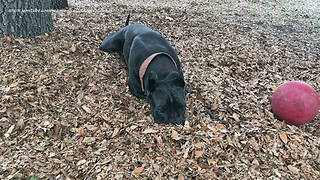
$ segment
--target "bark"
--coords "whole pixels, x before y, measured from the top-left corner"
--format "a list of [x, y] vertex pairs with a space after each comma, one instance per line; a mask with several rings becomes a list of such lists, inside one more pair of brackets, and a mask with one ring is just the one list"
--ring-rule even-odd
[[52, 0], [52, 9], [58, 10], [59, 9], [67, 8], [68, 6], [68, 4], [67, 0]]
[[20, 37], [35, 36], [45, 32], [50, 32], [54, 28], [50, 10], [51, 6], [51, 0], [0, 0], [0, 35], [12, 35], [16, 37]]

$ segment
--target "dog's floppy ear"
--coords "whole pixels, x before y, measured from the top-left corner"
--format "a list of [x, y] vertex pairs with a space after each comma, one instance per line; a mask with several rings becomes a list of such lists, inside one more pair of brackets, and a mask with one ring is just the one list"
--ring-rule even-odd
[[182, 76], [177, 72], [171, 72], [165, 79], [166, 82], [169, 82], [175, 85], [179, 86], [183, 88], [185, 87], [185, 83], [183, 77], [184, 76]]
[[148, 76], [147, 79], [147, 81], [145, 85], [145, 89], [147, 97], [147, 98], [151, 98], [150, 97], [154, 92], [157, 86], [158, 77], [156, 73], [153, 71], [151, 71]]
[[118, 31], [107, 36], [103, 41], [100, 46], [100, 50], [104, 51], [105, 52], [116, 52], [120, 54], [123, 54], [124, 35], [124, 28], [122, 28], [122, 29]]

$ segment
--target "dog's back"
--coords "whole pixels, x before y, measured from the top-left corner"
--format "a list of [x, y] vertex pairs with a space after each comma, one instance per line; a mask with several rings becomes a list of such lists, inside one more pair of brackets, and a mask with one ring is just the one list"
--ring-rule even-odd
[[123, 56], [127, 64], [128, 63], [130, 54], [132, 52], [144, 52], [142, 53], [136, 53], [143, 55], [140, 57], [142, 61], [150, 55], [157, 52], [168, 52], [175, 60], [179, 61], [177, 56], [174, 50], [170, 44], [162, 35], [146, 26], [141, 24], [133, 24], [129, 25], [129, 15], [126, 22], [126, 26], [118, 31], [107, 36], [104, 40], [100, 46], [100, 50], [107, 52], [116, 52]]

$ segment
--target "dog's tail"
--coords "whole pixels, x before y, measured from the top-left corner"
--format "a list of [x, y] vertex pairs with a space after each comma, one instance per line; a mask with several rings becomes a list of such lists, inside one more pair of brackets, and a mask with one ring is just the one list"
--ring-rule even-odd
[[125, 26], [129, 25], [130, 13], [127, 17], [126, 23]]

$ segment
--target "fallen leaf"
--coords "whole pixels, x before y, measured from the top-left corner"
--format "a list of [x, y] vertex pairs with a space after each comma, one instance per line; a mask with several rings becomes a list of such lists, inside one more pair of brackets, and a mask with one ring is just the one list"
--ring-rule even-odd
[[251, 163], [254, 159], [245, 155], [244, 156], [245, 160], [246, 159]]
[[179, 138], [178, 132], [177, 132], [174, 130], [172, 130], [171, 137], [172, 139], [176, 140], [180, 139]]
[[188, 156], [188, 152], [189, 154], [190, 147], [189, 147], [187, 148], [186, 148], [184, 153], [183, 158], [187, 158]]
[[281, 172], [280, 174], [278, 169], [274, 169], [273, 171], [280, 179], [282, 175], [281, 176]]
[[265, 109], [265, 114], [267, 114], [269, 119], [269, 120], [273, 120], [274, 118], [273, 112], [272, 114], [270, 111], [269, 111]]
[[78, 161], [76, 165], [78, 166], [82, 165], [86, 163], [86, 161], [87, 160], [83, 159], [79, 161]]
[[73, 44], [70, 49], [73, 53], [74, 52], [76, 51], [76, 48]]
[[261, 165], [260, 164], [258, 160], [256, 159], [255, 158], [252, 162], [252, 164], [256, 165], [257, 166]]
[[279, 136], [282, 141], [283, 141], [286, 145], [288, 141], [287, 136], [285, 133], [279, 133]]
[[211, 141], [207, 138], [201, 138], [205, 141], [206, 145], [211, 145]]
[[25, 120], [21, 119], [17, 122], [16, 127], [17, 129], [21, 130], [24, 126], [24, 121]]
[[186, 160], [184, 157], [179, 163], [178, 166], [180, 166], [184, 164]]
[[96, 137], [85, 137], [82, 142], [84, 143], [88, 143], [93, 142], [96, 140]]
[[181, 174], [179, 174], [178, 179], [179, 180], [185, 180], [184, 176]]
[[111, 122], [113, 120], [111, 118], [106, 115], [101, 115], [101, 119], [102, 118], [106, 121]]
[[215, 128], [209, 125], [207, 125], [207, 128], [212, 131], [215, 132], [216, 132], [216, 129], [213, 129]]
[[[54, 138], [58, 138], [61, 130], [61, 124], [55, 124], [54, 127], [53, 136]], [[84, 136], [84, 131], [83, 134]]]
[[13, 83], [9, 86], [10, 88], [15, 87], [19, 84], [19, 82], [15, 82]]
[[156, 136], [155, 137], [160, 147], [164, 147], [164, 145], [160, 137]]
[[15, 126], [16, 125], [12, 125], [4, 135], [4, 137], [8, 138], [12, 132]]
[[34, 149], [41, 152], [45, 150], [44, 147], [35, 147]]
[[295, 167], [291, 165], [288, 165], [288, 169], [294, 173], [296, 174], [300, 174], [299, 173], [300, 170]]
[[2, 95], [2, 100], [8, 100], [12, 98], [11, 96], [5, 95], [3, 97]]
[[210, 165], [212, 165], [216, 163], [216, 161], [212, 159], [207, 159], [207, 161], [210, 167]]
[[132, 171], [132, 175], [134, 175], [142, 173], [144, 168], [143, 167], [140, 167], [136, 168], [136, 169]]
[[60, 174], [61, 170], [59, 169], [57, 170], [56, 170], [52, 172], [51, 173], [56, 176], [59, 174]]
[[195, 147], [199, 149], [205, 146], [205, 143], [201, 142], [197, 142], [199, 143], [194, 144], [194, 148]]
[[60, 148], [62, 150], [64, 150], [65, 146], [65, 142], [62, 142]]
[[45, 75], [40, 75], [40, 77], [36, 80], [38, 81], [42, 81], [48, 77]]
[[37, 108], [37, 105], [33, 102], [28, 102], [29, 104], [36, 108]]
[[65, 98], [64, 100], [59, 101], [59, 104], [62, 104], [66, 102]]
[[113, 158], [117, 161], [122, 162], [123, 161], [122, 156], [113, 156]]
[[219, 171], [219, 167], [215, 166], [214, 165], [214, 169], [217, 173]]
[[85, 133], [83, 128], [79, 128], [81, 129], [78, 129], [78, 134], [79, 136], [83, 136]]
[[0, 113], [2, 113], [6, 112], [7, 108], [6, 107], [2, 107], [4, 108], [0, 110]]
[[233, 113], [233, 117], [236, 121], [240, 121], [240, 120], [237, 114], [235, 113]]
[[214, 140], [221, 141], [223, 141], [223, 139], [219, 137], [215, 137]]
[[231, 173], [230, 168], [225, 168], [226, 171], [229, 175], [230, 171]]
[[55, 53], [53, 56], [53, 60], [58, 60], [60, 56], [60, 53]]
[[80, 91], [77, 97], [79, 103], [81, 103], [81, 99], [82, 100], [84, 96], [84, 92], [82, 91]]
[[233, 145], [232, 141], [230, 137], [230, 135], [229, 137], [227, 134], [226, 139], [229, 145]]
[[158, 130], [155, 130], [151, 128], [145, 130], [141, 133], [145, 134], [154, 133], [158, 133]]
[[82, 107], [87, 113], [91, 114], [91, 112], [90, 108], [86, 107], [88, 106], [83, 105]]
[[164, 17], [168, 20], [173, 21], [174, 19], [168, 16]]
[[198, 150], [194, 151], [195, 157], [196, 158], [198, 158], [203, 155], [204, 151], [196, 151]]
[[97, 164], [102, 165], [103, 165], [107, 164], [111, 162], [111, 159], [104, 161], [100, 163]]
[[215, 126], [219, 129], [222, 129], [224, 127], [223, 124], [218, 124]]
[[221, 44], [221, 49], [224, 50], [225, 49], [225, 45], [223, 44]]
[[61, 164], [62, 162], [60, 159], [54, 158], [53, 157], [52, 161], [57, 164]]
[[263, 164], [262, 164], [258, 166], [260, 167], [258, 168], [263, 169], [270, 169], [270, 166]]
[[118, 135], [118, 134], [120, 130], [120, 128], [115, 128], [111, 137], [112, 138], [113, 138]]
[[95, 131], [99, 129], [100, 128], [94, 125], [87, 125], [86, 128], [91, 131]]

